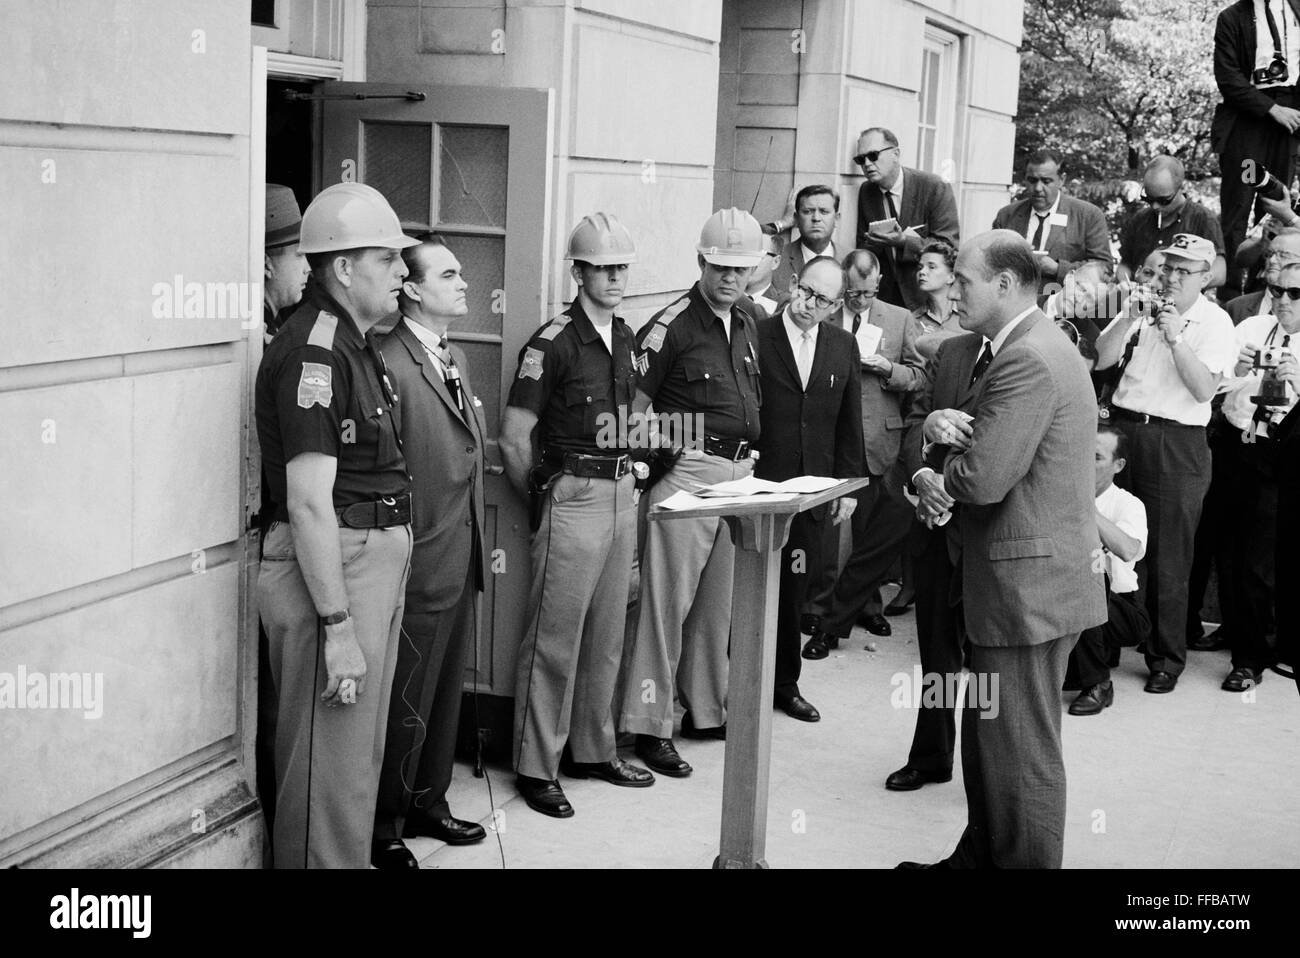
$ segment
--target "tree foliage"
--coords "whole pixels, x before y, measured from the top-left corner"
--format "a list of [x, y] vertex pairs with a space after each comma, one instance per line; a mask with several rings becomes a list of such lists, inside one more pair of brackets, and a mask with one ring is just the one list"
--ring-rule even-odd
[[1216, 16], [1228, 0], [1142, 0], [1141, 4], [1117, 0], [1026, 0], [1020, 76], [1020, 113], [1017, 119], [1017, 163], [1036, 148], [1053, 147], [1070, 156], [1073, 175], [1089, 179], [1132, 179], [1151, 157], [1164, 152], [1181, 158], [1190, 178], [1199, 179], [1217, 171], [1217, 164], [1209, 149], [1209, 128], [1219, 96], [1213, 75], [1213, 35]]

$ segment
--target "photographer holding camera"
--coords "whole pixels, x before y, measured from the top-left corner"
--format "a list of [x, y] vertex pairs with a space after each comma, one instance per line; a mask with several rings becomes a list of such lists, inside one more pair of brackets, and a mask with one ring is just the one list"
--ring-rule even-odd
[[1227, 588], [1220, 588], [1221, 604], [1230, 603], [1223, 613], [1234, 623], [1229, 635], [1232, 652], [1232, 669], [1221, 688], [1238, 693], [1259, 683], [1262, 671], [1276, 659], [1267, 637], [1273, 626], [1273, 589], [1278, 487], [1275, 469], [1275, 428], [1295, 405], [1300, 369], [1291, 341], [1300, 330], [1300, 264], [1290, 264], [1277, 271], [1268, 288], [1274, 314], [1248, 317], [1235, 330], [1239, 350], [1232, 377], [1225, 382], [1223, 412], [1226, 425], [1214, 437], [1215, 457], [1221, 457], [1237, 505], [1229, 554]]
[[1131, 448], [1127, 485], [1146, 507], [1151, 529], [1141, 591], [1153, 623], [1147, 649], [1147, 663], [1151, 673], [1145, 691], [1156, 693], [1172, 692], [1185, 665], [1188, 588], [1194, 536], [1210, 478], [1210, 456], [1205, 427], [1210, 417], [1210, 403], [1224, 374], [1230, 372], [1237, 353], [1232, 324], [1226, 313], [1203, 296], [1216, 255], [1214, 242], [1199, 236], [1180, 233], [1162, 253], [1160, 299], [1153, 310], [1125, 310], [1098, 337], [1099, 371], [1118, 365], [1114, 394], [1098, 413], [1125, 431]]
[[1218, 15], [1215, 34], [1214, 73], [1223, 101], [1217, 106], [1211, 129], [1211, 148], [1219, 154], [1221, 173], [1221, 221], [1228, 263], [1233, 261], [1238, 246], [1245, 237], [1250, 212], [1255, 198], [1254, 187], [1262, 181], [1265, 168], [1286, 185], [1294, 175], [1295, 136], [1300, 129], [1300, 97], [1295, 86], [1300, 74], [1300, 19], [1289, 0], [1237, 0]]

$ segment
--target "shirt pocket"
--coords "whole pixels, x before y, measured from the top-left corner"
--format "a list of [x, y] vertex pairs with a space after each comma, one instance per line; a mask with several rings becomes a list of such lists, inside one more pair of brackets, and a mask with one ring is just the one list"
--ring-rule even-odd
[[717, 387], [714, 381], [717, 375], [716, 370], [710, 362], [700, 359], [684, 359], [682, 365], [684, 377], [687, 383], [687, 390], [693, 403], [702, 406], [708, 404], [712, 396], [716, 393]]
[[581, 421], [582, 428], [587, 435], [594, 433], [599, 426], [598, 417], [602, 412], [609, 413], [611, 383], [607, 380], [602, 382], [572, 383], [565, 386], [565, 403], [574, 422]]

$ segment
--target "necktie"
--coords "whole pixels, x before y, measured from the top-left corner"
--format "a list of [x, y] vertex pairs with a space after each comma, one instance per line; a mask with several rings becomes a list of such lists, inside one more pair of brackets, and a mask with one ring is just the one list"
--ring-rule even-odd
[[888, 213], [891, 218], [897, 219], [897, 211], [893, 199], [893, 194], [889, 191], [885, 191], [884, 195], [887, 206]]
[[446, 385], [459, 411], [464, 414], [464, 402], [459, 373], [455, 360], [450, 351], [448, 340], [444, 336], [440, 341], [435, 354], [443, 365], [443, 377]]
[[797, 361], [797, 366], [803, 388], [807, 389], [810, 377], [812, 362], [812, 344], [810, 331], [804, 331], [801, 336]]
[[974, 386], [991, 363], [993, 358], [991, 343], [985, 342], [972, 372], [969, 385]]
[[1044, 249], [1043, 243], [1045, 236], [1045, 225], [1050, 213], [1034, 213], [1038, 221], [1032, 241], [1032, 246], [1034, 250], [1040, 250]]
[[[901, 283], [897, 277], [897, 247], [890, 246], [887, 251], [889, 261], [895, 280], [901, 287]], [[888, 191], [883, 191], [884, 198], [889, 216], [897, 221], [897, 210], [894, 203], [892, 193]]]
[[853, 317], [851, 331], [855, 336], [859, 330], [862, 320], [862, 313], [855, 313]]

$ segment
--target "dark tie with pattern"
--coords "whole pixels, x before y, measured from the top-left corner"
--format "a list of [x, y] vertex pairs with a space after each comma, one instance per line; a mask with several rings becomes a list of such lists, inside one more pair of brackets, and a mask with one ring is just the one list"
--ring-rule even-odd
[[990, 342], [985, 342], [972, 372], [969, 385], [974, 386], [994, 359]]

